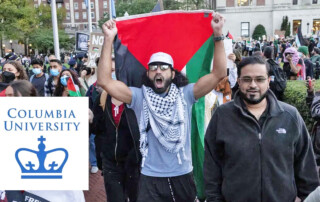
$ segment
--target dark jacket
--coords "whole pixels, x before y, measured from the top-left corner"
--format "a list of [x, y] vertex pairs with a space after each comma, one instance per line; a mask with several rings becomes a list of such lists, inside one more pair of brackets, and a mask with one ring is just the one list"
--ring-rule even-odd
[[320, 93], [318, 92], [316, 92], [315, 97], [312, 91], [312, 93], [308, 92], [307, 103], [311, 109], [311, 115], [313, 119], [314, 117], [315, 123], [313, 127], [311, 136], [313, 148], [314, 149], [315, 157], [316, 161], [318, 166], [320, 166]]
[[106, 102], [106, 107], [104, 113], [100, 105], [99, 107], [98, 101], [100, 104], [100, 94], [96, 100], [96, 104], [93, 111], [94, 115], [93, 126], [93, 132], [97, 135], [95, 140], [96, 148], [97, 158], [105, 158], [109, 161], [116, 163], [126, 164], [125, 165], [129, 172], [133, 169], [140, 165], [141, 155], [139, 149], [139, 144], [140, 134], [138, 124], [134, 112], [130, 109], [125, 106], [125, 107], [121, 115], [120, 121], [118, 126], [115, 125], [112, 115], [111, 106], [111, 97], [108, 95]]
[[319, 186], [318, 174], [316, 169], [316, 165], [309, 135], [303, 120], [295, 108], [283, 102], [277, 101], [273, 93], [269, 90], [267, 94], [268, 104], [268, 114], [261, 128], [258, 121], [247, 113], [242, 107], [240, 97], [237, 92], [234, 100], [218, 107], [209, 124], [205, 138], [205, 150], [204, 171], [205, 189], [208, 202], [215, 201], [260, 202], [258, 201], [269, 202], [293, 202], [297, 196], [303, 199]]

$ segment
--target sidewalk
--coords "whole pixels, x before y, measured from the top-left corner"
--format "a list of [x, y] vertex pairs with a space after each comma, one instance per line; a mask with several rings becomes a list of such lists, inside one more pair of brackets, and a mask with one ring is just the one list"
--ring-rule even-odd
[[84, 194], [86, 202], [106, 202], [106, 196], [105, 192], [103, 176], [101, 176], [101, 172], [99, 169], [98, 173], [94, 174], [89, 173], [89, 191], [84, 191]]

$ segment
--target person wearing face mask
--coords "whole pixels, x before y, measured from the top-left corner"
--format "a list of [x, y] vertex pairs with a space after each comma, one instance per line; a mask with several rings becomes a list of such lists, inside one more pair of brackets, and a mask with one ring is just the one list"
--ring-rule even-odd
[[63, 69], [58, 77], [57, 82], [57, 83], [53, 96], [69, 96], [69, 91], [67, 87], [67, 83], [69, 78], [72, 77], [74, 84], [78, 86], [80, 90], [81, 96], [83, 96], [85, 95], [85, 91], [78, 79], [78, 78], [75, 72], [71, 70], [67, 69], [64, 70]]
[[33, 59], [31, 63], [33, 68], [32, 71], [35, 74], [30, 77], [30, 81], [34, 86], [37, 89], [39, 97], [40, 96], [44, 96], [44, 91], [45, 85], [44, 85], [47, 80], [49, 79], [49, 75], [44, 73], [43, 70], [43, 62], [39, 59]]
[[19, 62], [15, 61], [7, 61], [4, 65], [2, 71], [3, 71], [1, 77], [2, 75], [2, 82], [5, 83], [10, 83], [11, 81], [18, 80], [28, 80], [28, 77], [23, 67]]
[[56, 59], [52, 59], [51, 61], [50, 59], [50, 75], [49, 79], [45, 82], [44, 87], [45, 91], [44, 92], [45, 97], [48, 97], [53, 96], [57, 83], [58, 83], [59, 75], [62, 70], [62, 65], [61, 61]]

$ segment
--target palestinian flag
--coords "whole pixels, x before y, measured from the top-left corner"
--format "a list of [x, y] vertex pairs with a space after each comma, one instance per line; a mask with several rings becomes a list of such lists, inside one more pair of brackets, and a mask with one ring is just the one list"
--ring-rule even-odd
[[[165, 11], [143, 15], [131, 16], [117, 19], [118, 35], [114, 43], [116, 68], [117, 78], [130, 86], [141, 87], [141, 77], [149, 66], [147, 64], [151, 55], [157, 52], [164, 52], [170, 54], [174, 61], [174, 68], [186, 74], [190, 82], [194, 83], [201, 77], [209, 73], [212, 65], [213, 45], [211, 22], [212, 18], [211, 11]], [[194, 173], [199, 199], [204, 199], [203, 174], [204, 146], [205, 125], [204, 123], [205, 103], [203, 97], [193, 106], [192, 113], [192, 155], [193, 159]]]
[[5, 95], [6, 89], [8, 85], [7, 83], [2, 83], [1, 81], [0, 86], [0, 97], [4, 97]]
[[297, 45], [297, 47], [303, 46], [307, 46], [307, 44], [303, 37], [301, 30], [301, 24], [297, 29], [296, 34], [295, 41]]
[[69, 77], [69, 78], [67, 82], [67, 87], [69, 92], [69, 96], [72, 97], [81, 97], [81, 95], [78, 85], [75, 84], [72, 78], [73, 77]]
[[231, 39], [233, 40], [233, 36], [231, 35], [229, 31], [228, 32], [226, 36], [226, 38]]

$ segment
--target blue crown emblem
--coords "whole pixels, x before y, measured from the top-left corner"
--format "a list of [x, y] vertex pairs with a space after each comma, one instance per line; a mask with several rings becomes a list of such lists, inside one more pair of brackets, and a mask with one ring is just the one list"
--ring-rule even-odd
[[66, 149], [62, 148], [58, 148], [47, 151], [45, 151], [46, 146], [43, 142], [47, 140], [42, 136], [37, 140], [40, 141], [38, 147], [39, 151], [32, 150], [27, 148], [21, 148], [16, 151], [15, 156], [16, 160], [20, 167], [22, 172], [21, 179], [62, 179], [62, 170], [68, 158], [68, 153]]

